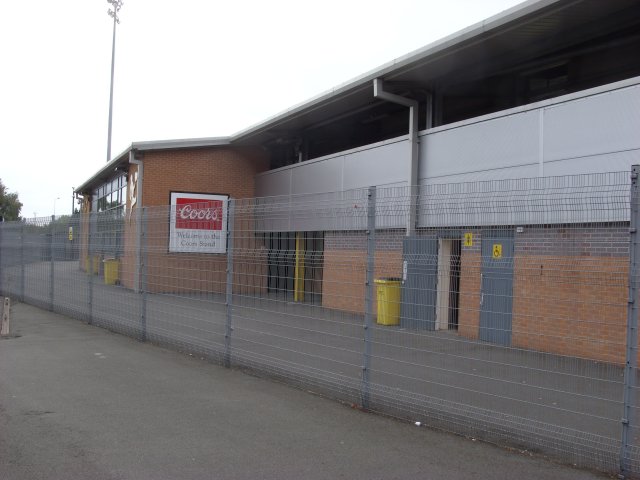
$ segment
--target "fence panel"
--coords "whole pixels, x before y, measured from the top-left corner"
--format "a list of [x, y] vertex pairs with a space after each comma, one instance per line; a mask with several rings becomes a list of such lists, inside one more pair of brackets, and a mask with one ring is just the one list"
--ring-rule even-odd
[[20, 225], [21, 243], [19, 250], [20, 274], [20, 297], [25, 301], [42, 308], [51, 309], [51, 255], [52, 251], [51, 240], [51, 217], [40, 217], [27, 220]]
[[88, 229], [88, 255], [85, 268], [88, 272], [89, 283], [87, 292], [89, 307], [89, 315], [91, 323], [116, 332], [139, 338], [140, 330], [141, 294], [129, 281], [129, 273], [138, 269], [131, 261], [131, 257], [136, 255], [135, 243], [130, 246], [125, 243], [132, 234], [136, 235], [139, 230], [139, 222], [135, 215], [131, 218], [119, 209], [91, 214], [87, 214], [87, 220], [83, 223]]
[[[184, 210], [158, 207], [5, 223], [0, 226], [0, 290], [4, 294], [138, 338], [165, 345], [226, 365], [244, 368], [368, 409], [486, 440], [541, 452], [571, 463], [627, 473], [640, 473], [640, 445], [638, 436], [637, 305], [627, 300], [637, 298], [637, 251], [638, 195], [634, 195], [629, 172], [430, 186], [358, 189], [346, 192], [267, 198], [216, 200]], [[415, 229], [404, 230], [411, 206], [416, 204]]]
[[181, 350], [212, 358], [221, 363], [224, 348], [225, 308], [224, 302], [226, 258], [218, 254], [210, 255], [193, 252], [171, 252], [170, 223], [175, 220], [175, 213], [165, 207], [150, 207], [145, 209], [145, 222], [139, 227], [143, 235], [141, 244], [142, 258], [136, 262], [140, 267], [143, 274], [141, 278], [145, 301], [145, 313], [146, 335], [151, 341], [172, 346]]
[[577, 464], [615, 470], [619, 462], [629, 254], [628, 242], [629, 174], [602, 175], [424, 187], [418, 197], [420, 226], [414, 235], [402, 240], [402, 230], [379, 231], [376, 252], [376, 274], [399, 278], [397, 326], [388, 326], [381, 320], [374, 332], [372, 380], [372, 404], [375, 409], [490, 441], [543, 451]]
[[88, 282], [87, 273], [82, 269], [86, 269], [87, 256], [80, 253], [87, 247], [82, 243], [86, 240], [81, 231], [80, 215], [73, 216], [60, 216], [53, 219], [51, 225], [51, 250], [50, 267], [53, 280], [51, 290], [52, 310], [75, 318], [88, 319], [89, 310], [88, 297]]
[[15, 298], [20, 298], [21, 292], [21, 276], [22, 272], [21, 265], [22, 243], [22, 230], [23, 226], [21, 222], [5, 222], [0, 225], [0, 287], [3, 295]]
[[[356, 404], [360, 403], [363, 353], [363, 301], [366, 252], [357, 247], [351, 248], [352, 239], [361, 239], [360, 232], [345, 232], [346, 241], [341, 247], [332, 242], [332, 232], [343, 229], [346, 223], [367, 226], [367, 191], [354, 191], [347, 194], [300, 196], [286, 206], [285, 222], [276, 221], [271, 201], [262, 199], [235, 200], [235, 211], [233, 259], [234, 276], [233, 295], [233, 325], [231, 345], [232, 364], [254, 368], [274, 377]], [[359, 280], [347, 281], [354, 272]], [[288, 227], [296, 225], [303, 229], [292, 231]], [[282, 225], [283, 230], [274, 230], [274, 225]], [[337, 216], [337, 211], [349, 213]]]
[[620, 469], [623, 475], [637, 473], [640, 469], [640, 428], [638, 424], [638, 399], [638, 329], [640, 301], [638, 294], [640, 268], [640, 166], [636, 165], [632, 167], [630, 194], [629, 253], [628, 288], [628, 297], [626, 331], [626, 343], [624, 373], [623, 405], [620, 462]]

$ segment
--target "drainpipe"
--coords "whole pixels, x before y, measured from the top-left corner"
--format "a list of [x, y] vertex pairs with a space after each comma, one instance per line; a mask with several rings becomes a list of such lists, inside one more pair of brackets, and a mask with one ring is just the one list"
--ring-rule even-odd
[[142, 197], [143, 175], [143, 161], [135, 159], [135, 151], [130, 149], [129, 156], [129, 163], [138, 166], [138, 176], [136, 192], [137, 201], [136, 203], [139, 207], [141, 202]]
[[408, 182], [410, 198], [409, 201], [409, 209], [406, 220], [406, 236], [414, 235], [415, 229], [417, 208], [418, 160], [419, 154], [418, 131], [418, 101], [384, 91], [383, 79], [377, 78], [373, 80], [374, 93], [374, 97], [377, 98], [409, 107], [409, 138], [411, 150], [410, 155], [410, 162], [408, 176]]
[[[143, 174], [144, 170], [142, 161], [135, 158], [135, 152], [132, 148], [129, 153], [129, 164], [136, 165], [137, 167], [137, 181], [135, 185], [132, 185], [130, 181], [128, 182], [127, 195], [130, 203], [132, 199], [129, 189], [135, 188], [136, 210], [136, 223], [138, 231], [136, 236], [137, 240], [136, 255], [136, 268], [134, 271], [134, 282], [133, 280], [134, 291], [138, 294], [141, 290], [141, 278], [140, 271], [142, 248], [142, 233], [140, 230], [141, 226], [142, 214], [141, 216], [143, 185]], [[129, 224], [131, 224], [131, 217], [134, 212], [130, 210], [129, 217]], [[134, 207], [130, 204], [130, 208]]]

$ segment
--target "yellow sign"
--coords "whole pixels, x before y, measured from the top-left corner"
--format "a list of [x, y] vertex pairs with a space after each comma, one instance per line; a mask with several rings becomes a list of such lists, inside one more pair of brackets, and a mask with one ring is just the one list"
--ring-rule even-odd
[[496, 259], [502, 258], [502, 244], [493, 244], [492, 253], [493, 251], [493, 258]]
[[467, 247], [472, 247], [473, 245], [473, 233], [469, 232], [468, 232], [464, 234], [464, 246]]
[[73, 239], [73, 228], [71, 225], [68, 229], [68, 237], [69, 241], [72, 241]]

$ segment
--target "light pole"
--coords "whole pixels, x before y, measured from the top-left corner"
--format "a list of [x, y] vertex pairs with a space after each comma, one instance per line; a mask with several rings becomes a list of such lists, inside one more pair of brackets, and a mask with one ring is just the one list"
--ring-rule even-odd
[[61, 198], [59, 197], [55, 198], [54, 200], [53, 215], [55, 219], [56, 206], [56, 202]]
[[113, 32], [112, 49], [111, 72], [109, 108], [108, 131], [107, 158], [107, 162], [109, 162], [111, 158], [111, 146], [112, 124], [113, 89], [114, 77], [115, 46], [116, 34], [116, 25], [119, 21], [118, 13], [123, 4], [123, 0], [107, 0], [108, 3], [112, 5], [112, 9], [108, 9], [108, 15], [113, 18]]

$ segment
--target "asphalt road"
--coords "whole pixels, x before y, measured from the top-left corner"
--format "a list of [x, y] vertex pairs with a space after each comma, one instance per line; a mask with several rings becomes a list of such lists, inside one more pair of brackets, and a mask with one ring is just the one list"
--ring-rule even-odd
[[24, 304], [13, 305], [11, 338], [0, 340], [0, 479], [18, 480], [55, 479], [337, 479], [478, 479], [602, 479], [608, 476], [560, 465], [539, 458], [368, 413], [277, 383], [213, 365], [193, 357], [146, 344]]

